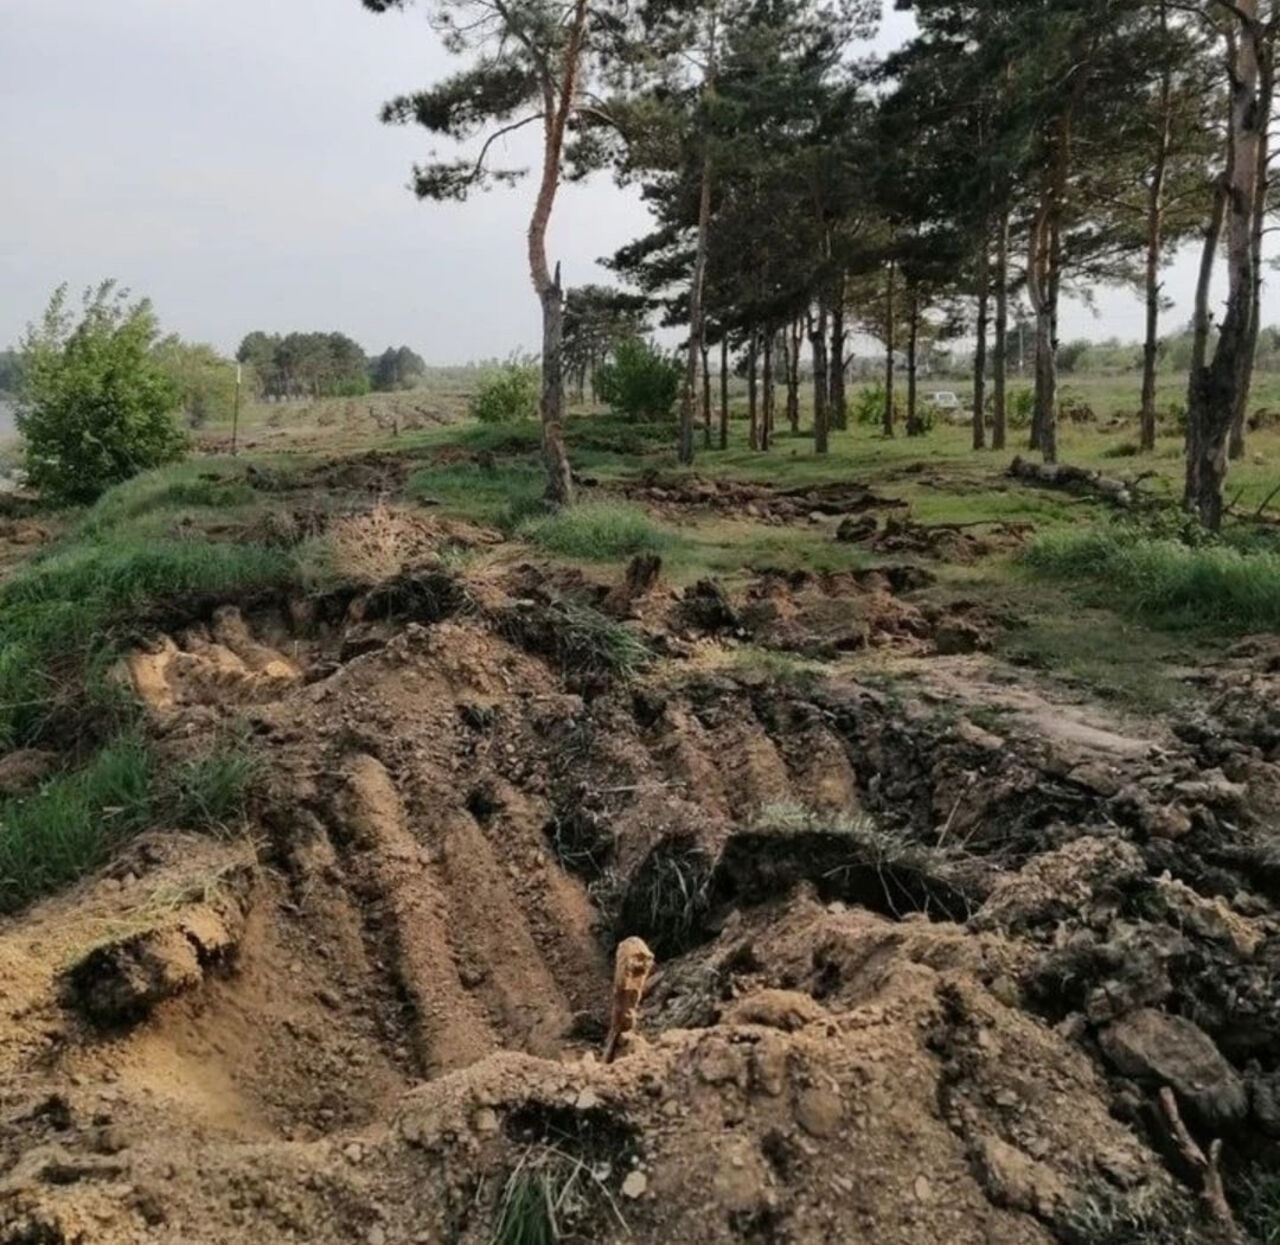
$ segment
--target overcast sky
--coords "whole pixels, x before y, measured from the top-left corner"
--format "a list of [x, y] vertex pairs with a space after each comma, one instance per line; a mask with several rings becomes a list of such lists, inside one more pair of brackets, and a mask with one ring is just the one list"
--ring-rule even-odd
[[[376, 122], [385, 98], [427, 84], [451, 67], [420, 10], [376, 16], [347, 0], [0, 0], [0, 170], [0, 345], [16, 340], [60, 281], [79, 288], [110, 275], [154, 300], [166, 329], [231, 350], [248, 330], [340, 329], [372, 351], [407, 342], [434, 363], [502, 355], [538, 340], [538, 308], [528, 282], [523, 242], [532, 184], [492, 192], [464, 205], [419, 204], [406, 188], [412, 162], [429, 151], [429, 135]], [[561, 189], [550, 244], [569, 285], [606, 278], [595, 261], [646, 228], [644, 207], [603, 177], [592, 184]], [[1142, 309], [1131, 294], [1114, 291], [1100, 294], [1101, 317], [1074, 306], [1064, 315], [1063, 336], [1139, 336]], [[1169, 274], [1176, 319], [1187, 318], [1195, 260], [1186, 255]], [[909, 17], [890, 12], [877, 44], [892, 47], [910, 30]], [[1279, 318], [1273, 290], [1266, 319]]]

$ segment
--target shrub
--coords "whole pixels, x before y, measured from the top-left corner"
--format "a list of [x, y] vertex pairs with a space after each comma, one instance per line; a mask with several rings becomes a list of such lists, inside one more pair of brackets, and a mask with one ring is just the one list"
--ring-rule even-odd
[[1009, 389], [1006, 404], [1006, 420], [1009, 428], [1026, 428], [1030, 426], [1034, 412], [1035, 402], [1034, 390], [1030, 388]]
[[613, 360], [596, 370], [596, 386], [600, 397], [616, 412], [634, 420], [662, 420], [670, 417], [679, 391], [681, 374], [679, 364], [650, 343], [637, 337], [620, 342], [614, 352]]
[[[855, 423], [867, 426], [879, 426], [883, 420], [886, 390], [882, 383], [876, 383], [868, 386], [864, 386], [854, 393], [851, 405], [852, 416]], [[899, 392], [895, 389], [894, 411], [896, 420], [901, 420], [905, 415], [905, 407]], [[922, 400], [918, 406], [918, 415], [928, 416], [927, 403]]]
[[1164, 627], [1198, 626], [1225, 633], [1280, 629], [1280, 554], [1273, 552], [1247, 553], [1217, 542], [1193, 547], [1174, 539], [1152, 537], [1141, 531], [1117, 527], [1051, 532], [1040, 537], [1025, 551], [1025, 562], [1035, 573], [1075, 582], [1088, 598]]
[[178, 388], [153, 351], [158, 333], [156, 318], [146, 300], [130, 304], [125, 293], [107, 282], [85, 295], [83, 314], [77, 323], [67, 307], [66, 286], [57, 289], [39, 326], [31, 326], [23, 343], [22, 384], [16, 421], [25, 441], [26, 469], [31, 483], [54, 500], [77, 503], [91, 501], [110, 485], [182, 456], [186, 444], [172, 417], [179, 398]]
[[472, 417], [483, 423], [507, 423], [537, 416], [540, 394], [540, 375], [536, 368], [511, 362], [482, 379], [476, 392], [470, 399], [468, 410]]
[[588, 503], [525, 522], [520, 529], [521, 534], [543, 549], [561, 556], [593, 560], [617, 560], [639, 552], [658, 551], [672, 543], [669, 534], [649, 519], [643, 510], [633, 506], [610, 503]]

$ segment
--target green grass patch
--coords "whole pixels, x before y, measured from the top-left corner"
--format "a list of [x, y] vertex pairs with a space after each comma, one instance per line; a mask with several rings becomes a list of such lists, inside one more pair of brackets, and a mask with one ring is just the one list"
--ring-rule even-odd
[[1168, 539], [1153, 539], [1123, 528], [1094, 528], [1084, 530], [1047, 532], [1035, 540], [1024, 553], [1024, 563], [1033, 573], [1073, 584], [1084, 599], [1167, 629], [1199, 628], [1224, 634], [1280, 629], [1280, 553], [1247, 553], [1220, 543], [1193, 547]]
[[73, 543], [29, 564], [0, 588], [0, 746], [13, 746], [35, 740], [48, 720], [51, 706], [79, 684], [91, 685], [90, 700], [110, 701], [110, 692], [103, 680], [114, 651], [115, 633], [159, 599], [193, 593], [217, 593], [287, 584], [295, 576], [292, 561], [284, 552], [254, 546], [221, 544], [195, 540], [146, 543], [129, 540]]
[[255, 767], [248, 756], [231, 747], [176, 765], [163, 765], [139, 735], [128, 731], [107, 744], [80, 769], [53, 776], [35, 794], [0, 801], [0, 914], [15, 911], [44, 894], [68, 884], [103, 863], [116, 844], [149, 825], [163, 823], [194, 830], [230, 824], [243, 816], [246, 792]]
[[622, 559], [641, 552], [661, 552], [676, 541], [673, 533], [653, 522], [641, 508], [628, 504], [600, 502], [583, 504], [524, 522], [519, 529], [519, 534], [546, 552], [573, 559], [606, 561]]
[[546, 484], [546, 474], [540, 463], [527, 461], [489, 463], [471, 462], [450, 463], [424, 468], [411, 476], [405, 488], [411, 498], [438, 504], [449, 513], [510, 531], [531, 515], [546, 511], [542, 500]]

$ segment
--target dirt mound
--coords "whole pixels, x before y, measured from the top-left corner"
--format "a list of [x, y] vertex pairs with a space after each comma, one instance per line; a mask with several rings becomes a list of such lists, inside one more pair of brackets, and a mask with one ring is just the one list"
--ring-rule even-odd
[[[760, 576], [736, 595], [711, 586], [674, 603], [645, 564], [621, 586], [623, 624], [595, 611], [620, 587], [497, 565], [457, 574], [433, 563], [292, 605], [219, 609], [157, 635], [126, 662], [160, 747], [180, 755], [237, 714], [267, 765], [253, 801], [252, 843], [156, 835], [134, 842], [103, 875], [0, 926], [0, 1242], [518, 1241], [557, 1226], [562, 1240], [1025, 1242], [1214, 1241], [1156, 1094], [1164, 1089], [1204, 1147], [1221, 1135], [1229, 1178], [1279, 1134], [1280, 916], [1229, 855], [1266, 841], [1275, 756], [1220, 731], [1248, 778], [1205, 768], [1206, 743], [1133, 733], [1007, 689], [948, 690], [942, 673], [915, 698], [840, 679], [797, 686], [666, 662], [622, 680], [608, 658], [581, 681], [593, 644], [640, 644], [651, 613], [700, 603], [764, 637], [797, 628], [834, 646], [855, 602], [897, 642], [937, 647], [940, 621], [909, 598], [922, 573], [912, 566], [832, 576]], [[614, 945], [639, 933], [659, 959], [632, 1052], [604, 1064]], [[998, 703], [1008, 726], [971, 720]]]
[[934, 582], [931, 573], [912, 564], [892, 564], [870, 569], [818, 574], [801, 571], [764, 571], [732, 597], [716, 580], [702, 580], [688, 589], [669, 615], [669, 625], [678, 630], [735, 636], [767, 647], [815, 658], [828, 658], [868, 648], [890, 646], [901, 652], [973, 652], [988, 648], [1004, 621], [977, 603], [956, 602], [944, 607], [932, 602], [910, 600], [910, 594]]
[[667, 479], [655, 474], [637, 480], [607, 485], [610, 491], [642, 504], [660, 516], [678, 518], [681, 513], [693, 509], [775, 524], [781, 524], [812, 517], [821, 518], [903, 507], [907, 503], [879, 495], [864, 486], [851, 482], [841, 482], [781, 490], [765, 485], [719, 478], [684, 476]]
[[995, 554], [1012, 552], [1022, 546], [1034, 530], [1032, 525], [1023, 523], [985, 522], [969, 525], [947, 524], [916, 524], [909, 519], [890, 516], [881, 529], [871, 514], [843, 522], [837, 532], [837, 539], [862, 545], [875, 553], [897, 557], [916, 556], [953, 564], [970, 565]]

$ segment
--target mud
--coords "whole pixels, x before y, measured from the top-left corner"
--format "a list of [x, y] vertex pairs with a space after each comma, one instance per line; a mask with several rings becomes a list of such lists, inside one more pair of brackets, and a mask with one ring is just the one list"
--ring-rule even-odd
[[[731, 592], [716, 584], [674, 598], [651, 565], [611, 583], [504, 562], [451, 571], [438, 550], [310, 601], [233, 602], [152, 621], [126, 664], [159, 748], [185, 756], [234, 717], [267, 763], [241, 840], [152, 833], [78, 888], [0, 926], [0, 1242], [517, 1241], [552, 1196], [562, 1240], [1088, 1242], [1220, 1240], [1153, 1104], [1166, 1085], [1204, 1146], [1222, 1137], [1230, 1188], [1280, 1137], [1280, 922], [1272, 873], [1277, 773], [1269, 644], [1243, 645], [1207, 674], [1203, 706], [1176, 730], [1080, 711], [971, 652], [938, 651], [957, 613], [932, 614], [914, 565], [833, 577], [763, 575]], [[841, 637], [898, 645], [931, 665], [914, 690], [869, 686], [837, 672], [804, 683], [705, 670], [663, 646], [740, 644], [738, 633], [787, 651], [840, 652]], [[614, 947], [641, 934], [659, 959], [630, 1053], [605, 1064]], [[621, 634], [647, 655], [625, 676], [609, 653]], [[974, 605], [960, 619], [981, 637], [1000, 624]]]

